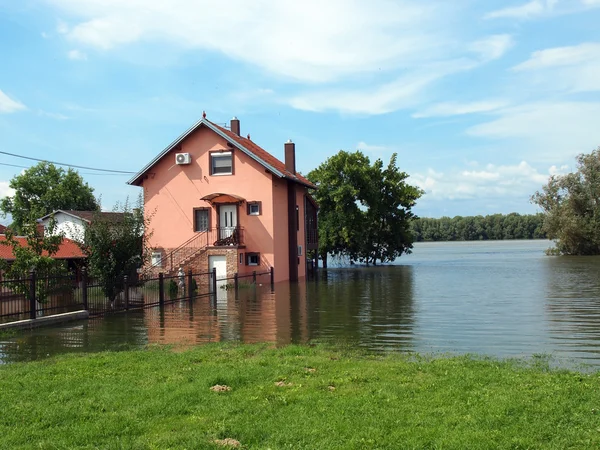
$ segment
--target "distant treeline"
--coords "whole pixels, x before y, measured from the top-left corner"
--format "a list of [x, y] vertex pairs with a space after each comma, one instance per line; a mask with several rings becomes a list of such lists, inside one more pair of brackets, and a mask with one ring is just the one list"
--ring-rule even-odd
[[498, 214], [483, 216], [463, 216], [435, 218], [419, 218], [411, 221], [411, 229], [416, 241], [457, 241], [488, 240], [523, 239], [543, 239], [547, 237], [542, 230], [544, 214], [524, 215], [512, 213], [507, 215]]

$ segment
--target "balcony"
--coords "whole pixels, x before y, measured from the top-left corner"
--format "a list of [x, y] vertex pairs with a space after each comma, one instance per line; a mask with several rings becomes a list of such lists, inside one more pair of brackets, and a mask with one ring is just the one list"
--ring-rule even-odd
[[226, 246], [237, 246], [244, 245], [244, 232], [243, 227], [224, 227], [214, 228], [209, 231], [209, 237], [208, 242], [211, 243], [210, 245], [217, 247]]

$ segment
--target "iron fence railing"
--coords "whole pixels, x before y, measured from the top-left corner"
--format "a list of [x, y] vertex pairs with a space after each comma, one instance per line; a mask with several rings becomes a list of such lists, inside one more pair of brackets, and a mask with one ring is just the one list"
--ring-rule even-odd
[[31, 319], [73, 311], [88, 310], [91, 316], [98, 316], [108, 313], [165, 304], [165, 303], [192, 299], [215, 294], [220, 287], [238, 290], [240, 279], [247, 283], [270, 285], [274, 290], [274, 271], [271, 267], [269, 271], [248, 273], [241, 275], [235, 274], [231, 277], [218, 277], [215, 268], [211, 272], [197, 273], [190, 271], [182, 275], [168, 276], [161, 273], [156, 277], [143, 278], [132, 280], [126, 277], [108, 282], [90, 279], [84, 270], [81, 277], [77, 278], [73, 275], [63, 276], [41, 276], [32, 271], [28, 278], [0, 281], [0, 323]]

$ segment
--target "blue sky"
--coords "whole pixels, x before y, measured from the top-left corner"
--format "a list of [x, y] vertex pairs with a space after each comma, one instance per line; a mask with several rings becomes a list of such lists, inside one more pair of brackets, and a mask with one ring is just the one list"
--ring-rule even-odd
[[[21, 0], [0, 0], [0, 151], [97, 168], [137, 171], [206, 112], [209, 119], [222, 124], [235, 115], [241, 120], [241, 132], [281, 159], [285, 140], [296, 141], [298, 169], [305, 174], [339, 150], [362, 150], [371, 157], [387, 160], [396, 151], [399, 165], [426, 193], [414, 211], [429, 217], [535, 211], [528, 198], [553, 174], [573, 170], [575, 154], [593, 151], [600, 143], [600, 0], [454, 1], [265, 0], [216, 2], [185, 0]], [[106, 210], [140, 190], [125, 185], [128, 175], [100, 175], [84, 169], [79, 172], [94, 188]], [[23, 169], [0, 165], [0, 195], [8, 194], [8, 181]], [[28, 161], [0, 154], [0, 164], [31, 165]]]

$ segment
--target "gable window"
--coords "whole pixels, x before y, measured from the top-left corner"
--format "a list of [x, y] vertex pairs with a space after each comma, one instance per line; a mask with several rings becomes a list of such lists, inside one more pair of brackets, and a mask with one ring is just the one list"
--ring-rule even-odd
[[261, 203], [262, 202], [258, 201], [247, 202], [247, 214], [250, 215], [261, 215], [262, 213]]
[[195, 208], [194, 211], [194, 232], [201, 232], [209, 230], [210, 210], [207, 208]]
[[246, 264], [249, 266], [258, 266], [260, 263], [260, 254], [258, 253], [246, 253]]
[[210, 159], [211, 175], [230, 175], [233, 173], [232, 152], [214, 152], [210, 154]]

